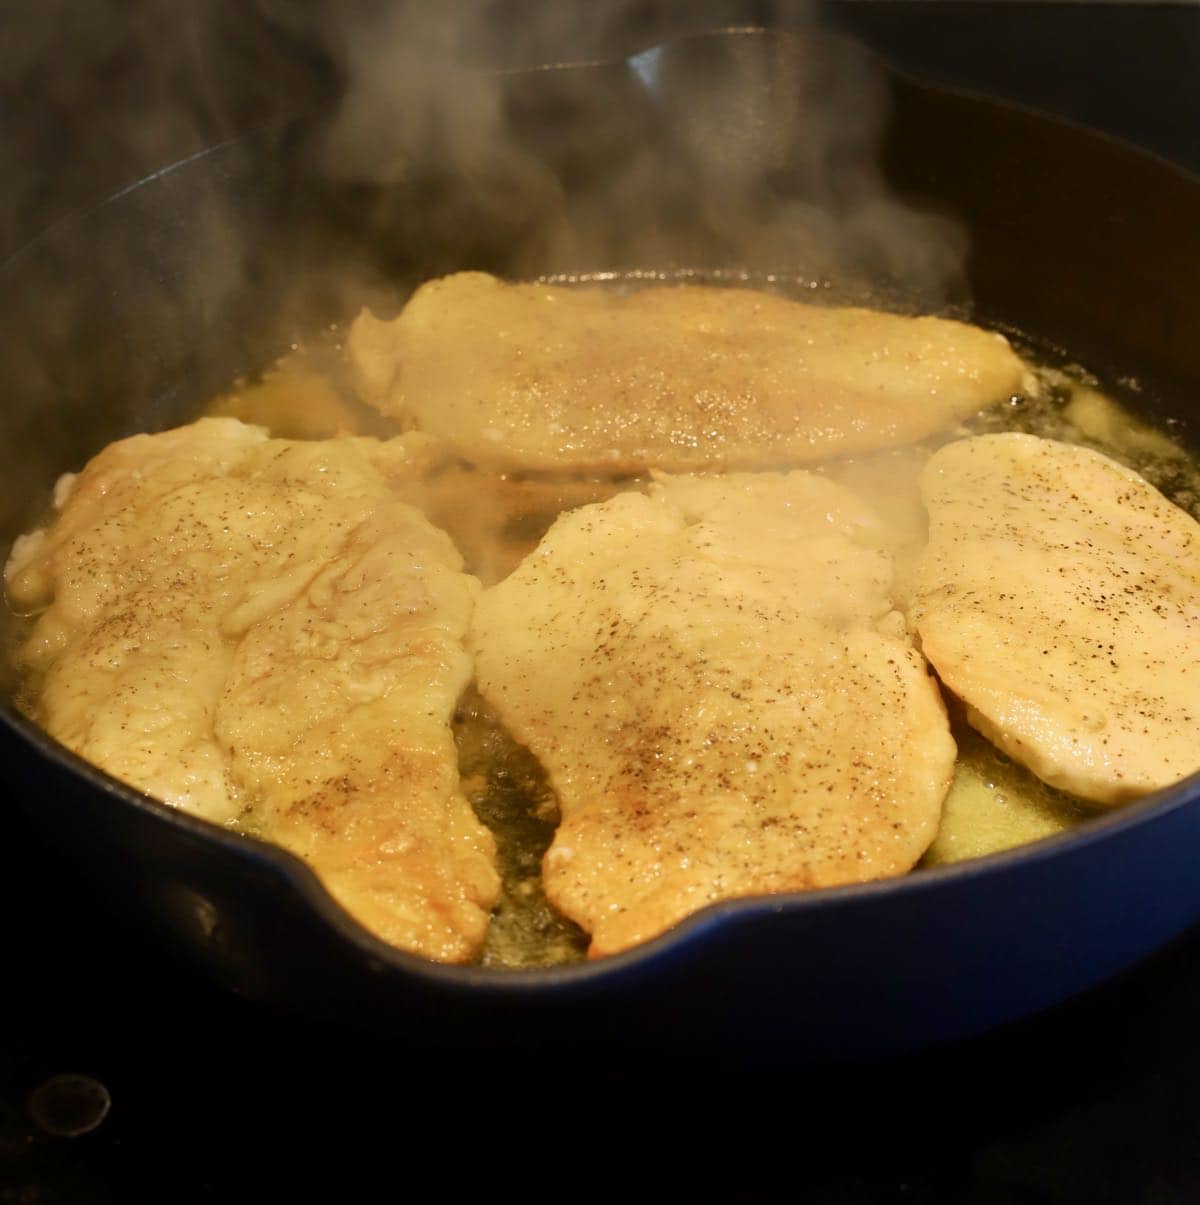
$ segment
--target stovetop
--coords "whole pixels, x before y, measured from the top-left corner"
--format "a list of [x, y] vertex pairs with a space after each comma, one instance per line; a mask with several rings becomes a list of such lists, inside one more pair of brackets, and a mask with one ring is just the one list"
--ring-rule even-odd
[[[885, 1063], [797, 1068], [781, 1049], [777, 1067], [740, 1067], [713, 1050], [672, 1057], [636, 1045], [598, 1060], [583, 1034], [570, 1050], [457, 1052], [288, 1015], [221, 990], [113, 909], [9, 806], [0, 814], [0, 896], [5, 908], [3, 1040], [0, 1061], [0, 1202], [176, 1201], [267, 1198], [315, 1188], [337, 1201], [411, 1191], [414, 1175], [450, 1190], [486, 1183], [491, 1191], [575, 1193], [618, 1174], [624, 1191], [652, 1192], [654, 1180], [677, 1188], [734, 1169], [737, 1200], [782, 1195], [815, 1202], [1183, 1202], [1200, 1199], [1200, 932], [1194, 932], [1113, 983], [1051, 1013], [981, 1039]], [[1190, 5], [849, 2], [823, 6], [827, 16], [914, 74], [1014, 98], [1104, 128], [1200, 170], [1200, 9]], [[793, 6], [721, 5], [718, 17], [794, 17]]]
[[[715, 1050], [672, 1056], [637, 1044], [596, 1057], [583, 1034], [570, 1049], [458, 1051], [363, 1032], [281, 1012], [221, 990], [122, 919], [22, 822], [6, 821], [2, 887], [7, 924], [4, 1040], [0, 1063], [0, 1202], [242, 1201], [254, 1184], [275, 1200], [318, 1184], [337, 1185], [337, 1200], [359, 1200], [355, 1185], [391, 1185], [427, 1166], [458, 1183], [537, 1184], [556, 1157], [590, 1183], [644, 1148], [673, 1185], [713, 1177], [736, 1162], [744, 1199], [758, 1199], [770, 1184], [815, 1202], [1077, 1202], [1081, 1205], [1200, 1200], [1200, 933], [1193, 933], [1120, 979], [1065, 1006], [987, 1037], [892, 1060], [851, 1065], [793, 1066], [782, 1049], [776, 1066], [742, 1066]], [[67, 1074], [104, 1087], [112, 1107], [89, 1133], [101, 1110], [95, 1097], [70, 1084], [55, 1096], [55, 1078]]]

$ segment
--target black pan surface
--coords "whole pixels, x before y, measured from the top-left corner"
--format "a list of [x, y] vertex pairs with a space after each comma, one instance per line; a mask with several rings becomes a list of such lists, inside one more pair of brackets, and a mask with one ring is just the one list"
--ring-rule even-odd
[[[1186, 427], [1200, 374], [1196, 327], [1200, 266], [1200, 181], [1166, 164], [1093, 134], [991, 102], [915, 86], [838, 40], [743, 31], [671, 42], [624, 61], [455, 80], [468, 103], [456, 154], [447, 157], [435, 93], [408, 96], [410, 118], [375, 136], [366, 170], [329, 128], [272, 130], [214, 148], [59, 226], [0, 267], [0, 368], [5, 384], [0, 529], [14, 535], [38, 516], [53, 480], [117, 436], [183, 421], [233, 375], [268, 363], [297, 333], [346, 316], [369, 284], [405, 284], [463, 266], [517, 275], [638, 267], [771, 270], [817, 281], [836, 268], [839, 288], [957, 309], [970, 305], [978, 320], [1031, 333], [1114, 382], [1137, 377], [1136, 404]], [[1200, 811], [1193, 782], [1064, 835], [1012, 853], [869, 886], [717, 905], [637, 951], [587, 966], [523, 972], [437, 967], [384, 946], [355, 926], [294, 857], [167, 810], [82, 764], [9, 709], [0, 724], [0, 751], [15, 800], [127, 909], [153, 924], [235, 990], [382, 1028], [491, 1042], [546, 1041], [569, 1031], [766, 1050], [785, 1042], [792, 1055], [874, 1054], [973, 1033], [1068, 998], [1156, 949], [1200, 918], [1200, 888], [1192, 871]], [[861, 167], [878, 134], [893, 194], [967, 227], [970, 252], [952, 272], [889, 258], [877, 244], [844, 251], [834, 265], [788, 234], [779, 217], [813, 205], [844, 216], [883, 183]], [[874, 94], [880, 102], [832, 137], [811, 115]]]

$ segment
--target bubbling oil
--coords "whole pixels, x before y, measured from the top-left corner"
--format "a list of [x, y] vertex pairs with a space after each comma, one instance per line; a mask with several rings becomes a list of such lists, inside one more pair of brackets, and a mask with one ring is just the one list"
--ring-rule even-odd
[[[583, 958], [588, 937], [553, 908], [542, 890], [540, 866], [559, 819], [556, 799], [537, 760], [513, 740], [483, 699], [472, 688], [460, 703], [454, 723], [464, 792], [495, 837], [504, 886], [482, 958], [485, 965], [517, 968], [558, 964]], [[924, 458], [942, 443], [968, 435], [1014, 430], [1090, 447], [1134, 468], [1179, 506], [1200, 520], [1200, 467], [1174, 432], [1153, 427], [1108, 394], [1084, 368], [1052, 365], [1020, 337], [1013, 340], [1033, 368], [1027, 389], [897, 459], [909, 465], [912, 479], [893, 484], [916, 499], [916, 475]], [[560, 512], [644, 484], [641, 478], [568, 477], [545, 473], [495, 473], [457, 462], [443, 469], [430, 496], [431, 518], [454, 536], [470, 571], [488, 585], [504, 577], [532, 550]], [[952, 698], [947, 702], [959, 756], [938, 835], [918, 868], [951, 863], [1007, 849], [1064, 831], [1097, 814], [1095, 808], [1043, 783], [969, 727]], [[205, 411], [265, 426], [274, 437], [308, 439], [352, 435], [396, 436], [402, 428], [359, 402], [347, 371], [340, 328], [331, 328], [299, 344], [258, 378], [239, 381]], [[625, 289], [663, 277], [645, 274], [558, 279], [553, 282]], [[825, 289], [819, 283], [738, 277], [732, 282], [779, 289], [801, 297]], [[854, 488], [861, 461], [819, 468]], [[880, 303], [878, 298], [835, 296], [837, 303]]]
[[[1200, 467], [1175, 429], [1148, 424], [1110, 394], [1082, 367], [1050, 363], [1035, 345], [1015, 336], [1013, 343], [1033, 367], [1026, 389], [922, 446], [813, 468], [871, 496], [885, 483], [875, 501], [892, 514], [906, 516], [910, 546], [917, 547], [925, 523], [915, 483], [922, 463], [938, 445], [968, 435], [1015, 430], [1090, 447], [1132, 467], [1184, 510], [1200, 521]], [[513, 739], [479, 694], [470, 688], [457, 707], [454, 724], [463, 790], [479, 818], [494, 833], [503, 886], [482, 958], [485, 965], [515, 969], [576, 961], [585, 955], [588, 936], [554, 909], [542, 889], [541, 862], [559, 821], [557, 800], [538, 761]], [[488, 585], [502, 579], [531, 551], [561, 512], [645, 485], [644, 478], [491, 471], [450, 459], [433, 467], [422, 484], [421, 501], [433, 522], [448, 531], [464, 557], [465, 567]], [[1095, 808], [1045, 784], [970, 728], [952, 697], [947, 702], [959, 758], [938, 834], [917, 870], [993, 853], [1061, 832], [1094, 816]], [[360, 401], [343, 349], [343, 329], [335, 325], [296, 342], [288, 353], [259, 374], [238, 381], [204, 407], [204, 414], [234, 417], [264, 427], [276, 438], [319, 439], [358, 435], [386, 438], [401, 434], [401, 427]], [[893, 298], [838, 295], [823, 283], [737, 275], [728, 282], [782, 291], [802, 299], [905, 308]], [[625, 289], [665, 278], [659, 273], [555, 279], [554, 283]], [[39, 684], [27, 677], [13, 684], [17, 706], [34, 715]], [[29, 622], [10, 614], [6, 637], [11, 669]], [[252, 813], [241, 828], [252, 832]], [[722, 283], [708, 273], [703, 283]]]

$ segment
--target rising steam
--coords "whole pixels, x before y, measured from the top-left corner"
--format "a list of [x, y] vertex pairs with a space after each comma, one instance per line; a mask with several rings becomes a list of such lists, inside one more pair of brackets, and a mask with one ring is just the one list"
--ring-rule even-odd
[[[529, 62], [539, 48], [570, 45], [552, 5], [549, 13], [500, 35], [480, 18], [470, 33], [448, 18], [415, 36], [403, 13], [387, 12], [374, 27], [357, 28], [343, 43], [347, 90], [322, 143], [323, 170], [374, 197], [364, 221], [383, 241], [424, 239], [432, 268], [483, 267], [511, 276], [640, 269], [720, 269], [831, 282], [838, 294], [878, 296], [923, 310], [963, 299], [965, 235], [954, 222], [915, 209], [890, 193], [879, 162], [889, 103], [884, 69], [854, 44], [810, 31], [805, 37], [679, 35], [584, 69], [568, 63], [524, 74], [480, 68], [480, 62]], [[425, 208], [416, 222], [396, 204], [415, 197]], [[787, 5], [783, 23], [795, 24], [803, 6]], [[594, 29], [586, 46], [610, 43]]]

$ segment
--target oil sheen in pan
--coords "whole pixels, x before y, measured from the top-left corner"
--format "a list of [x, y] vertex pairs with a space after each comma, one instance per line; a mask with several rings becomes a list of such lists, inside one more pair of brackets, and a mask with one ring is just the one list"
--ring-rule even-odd
[[[480, 818], [495, 834], [504, 887], [483, 955], [485, 965], [511, 967], [550, 965], [583, 958], [587, 936], [553, 909], [541, 889], [540, 863], [558, 822], [558, 805], [539, 765], [530, 753], [515, 743], [478, 695], [471, 689], [459, 704], [454, 723], [464, 790]], [[945, 438], [1011, 429], [1091, 446], [1132, 466], [1190, 514], [1200, 520], [1200, 468], [1174, 432], [1150, 427], [1106, 393], [1089, 373], [1010, 330], [1009, 336], [1036, 369], [1037, 389], [987, 411]], [[960, 756], [939, 835], [920, 866], [957, 861], [1037, 839], [1086, 820], [1092, 809], [1042, 783], [969, 729], [951, 701], [949, 712]], [[290, 352], [256, 377], [240, 380], [205, 408], [206, 413], [230, 415], [266, 426], [275, 437], [322, 438], [338, 434], [391, 435], [399, 428], [358, 402], [346, 371], [339, 326], [296, 341]], [[636, 480], [556, 479], [536, 474], [511, 474], [501, 479], [514, 501], [507, 520], [484, 536], [498, 548], [463, 548], [469, 571], [480, 571], [471, 561], [496, 554], [492, 565], [508, 565], [534, 547], [559, 510], [636, 485]], [[640, 272], [547, 278], [551, 281], [622, 289], [670, 280], [749, 285], [809, 300], [904, 310], [903, 301], [883, 294], [834, 289], [826, 282], [771, 276]], [[447, 505], [453, 505], [453, 491], [469, 494], [496, 485], [496, 477], [463, 465], [446, 475]], [[22, 635], [20, 622], [9, 633], [9, 650]], [[240, 827], [253, 832], [252, 815]]]

